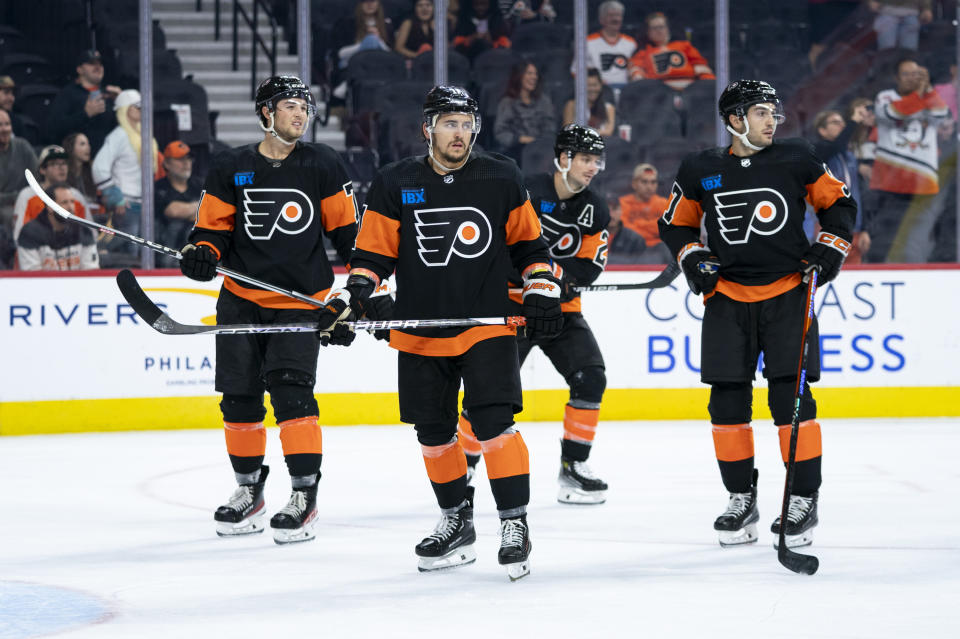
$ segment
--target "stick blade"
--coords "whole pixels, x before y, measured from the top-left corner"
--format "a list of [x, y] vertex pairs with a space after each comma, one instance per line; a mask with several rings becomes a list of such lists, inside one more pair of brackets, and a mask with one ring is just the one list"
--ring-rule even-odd
[[116, 279], [120, 292], [139, 317], [152, 327], [157, 328], [153, 325], [158, 321], [164, 312], [145, 294], [133, 273], [127, 269], [123, 269], [117, 274]]
[[816, 556], [797, 553], [786, 548], [782, 545], [785, 541], [781, 540], [781, 546], [782, 550], [778, 552], [778, 559], [781, 564], [793, 572], [799, 574], [812, 575], [816, 573], [819, 567], [819, 561]]

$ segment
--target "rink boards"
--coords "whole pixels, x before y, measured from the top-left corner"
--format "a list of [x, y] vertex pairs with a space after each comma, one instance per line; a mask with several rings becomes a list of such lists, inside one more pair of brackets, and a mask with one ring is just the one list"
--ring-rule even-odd
[[[111, 273], [68, 277], [0, 277], [0, 348], [4, 363], [0, 371], [0, 434], [160, 428], [218, 427], [220, 419], [214, 387], [215, 340], [209, 336], [168, 336], [157, 333], [137, 319], [118, 291]], [[823, 287], [816, 296], [821, 328], [822, 379], [813, 390], [822, 416], [853, 417], [892, 416], [959, 416], [960, 408], [960, 338], [957, 327], [959, 268], [942, 267], [846, 269], [838, 280]], [[584, 293], [583, 309], [605, 356], [608, 384], [601, 413], [604, 419], [705, 419], [708, 391], [699, 381], [701, 302], [680, 278], [669, 287], [656, 290]], [[322, 349], [316, 390], [322, 425], [398, 423], [396, 393], [396, 351], [362, 333], [350, 348]], [[218, 282], [202, 284], [169, 273], [162, 275], [139, 275], [144, 290], [180, 323], [213, 323]], [[567, 393], [564, 381], [540, 352], [535, 350], [524, 366], [525, 410], [520, 420], [561, 420]], [[647, 281], [657, 270], [607, 271], [598, 283]], [[758, 372], [754, 405], [755, 419], [768, 417], [764, 382]]]

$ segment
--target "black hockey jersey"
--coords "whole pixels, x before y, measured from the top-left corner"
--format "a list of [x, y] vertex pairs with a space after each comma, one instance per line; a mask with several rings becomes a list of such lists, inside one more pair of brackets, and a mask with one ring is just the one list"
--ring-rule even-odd
[[[333, 271], [325, 252], [323, 236], [328, 235], [342, 260], [347, 261], [356, 236], [357, 214], [352, 185], [335, 151], [326, 145], [299, 143], [283, 161], [274, 161], [263, 156], [253, 144], [229, 150], [218, 156], [208, 177], [200, 202], [196, 224], [189, 237], [191, 243], [209, 245], [218, 253], [223, 265], [274, 285], [298, 291], [322, 301], [333, 284]], [[315, 308], [309, 304], [225, 278], [224, 287], [239, 296], [266, 307], [277, 308]]]
[[771, 298], [798, 285], [800, 261], [810, 244], [804, 232], [805, 201], [811, 204], [823, 229], [849, 242], [856, 214], [856, 204], [845, 185], [830, 173], [809, 142], [798, 138], [779, 141], [749, 157], [738, 157], [725, 148], [715, 148], [687, 156], [680, 166], [668, 206], [659, 222], [660, 237], [676, 256], [687, 244], [700, 242], [701, 219], [704, 223], [708, 247], [720, 260], [720, 276], [716, 291], [739, 301], [757, 301]]
[[[556, 190], [553, 174], [538, 174], [527, 179], [526, 185], [531, 202], [540, 219], [543, 235], [552, 261], [561, 266], [565, 274], [577, 285], [590, 285], [602, 273], [607, 260], [610, 213], [606, 202], [589, 188], [585, 189], [566, 200], [561, 200]], [[581, 312], [581, 297], [577, 295], [572, 299], [561, 304], [563, 312]], [[521, 302], [521, 296], [515, 293], [510, 297], [517, 303]], [[520, 285], [516, 279], [512, 285]]]
[[[462, 168], [441, 176], [430, 167], [425, 156], [404, 159], [382, 168], [370, 188], [350, 265], [354, 269], [368, 269], [382, 279], [396, 270], [396, 290], [395, 317], [406, 319], [486, 317], [512, 314], [506, 285], [513, 269], [521, 270], [548, 260], [539, 222], [527, 196], [516, 163], [498, 154], [474, 153]], [[403, 351], [432, 356], [458, 356], [480, 340], [516, 333], [513, 326], [485, 326], [462, 329], [391, 330], [391, 346]]]

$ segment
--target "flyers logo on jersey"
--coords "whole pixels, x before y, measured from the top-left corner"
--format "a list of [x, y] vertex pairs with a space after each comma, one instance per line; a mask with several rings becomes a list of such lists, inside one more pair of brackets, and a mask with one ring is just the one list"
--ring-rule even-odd
[[484, 253], [490, 245], [492, 238], [492, 230], [490, 222], [480, 210], [471, 207], [453, 208], [420, 209], [414, 211], [419, 256], [427, 267], [446, 266], [453, 255], [468, 259], [476, 258]]
[[720, 233], [724, 240], [729, 244], [745, 244], [749, 239], [752, 232], [761, 235], [772, 235], [781, 230], [787, 221], [788, 211], [786, 200], [777, 190], [767, 188], [714, 193], [714, 197]]
[[569, 224], [563, 223], [547, 215], [541, 215], [541, 221], [542, 235], [547, 244], [551, 256], [557, 259], [577, 256], [582, 243], [582, 232], [577, 224]]
[[295, 189], [245, 189], [243, 202], [244, 216], [244, 226], [248, 236], [254, 240], [270, 240], [276, 231], [290, 235], [296, 235], [310, 227], [314, 217], [314, 210], [312, 202], [302, 191]]

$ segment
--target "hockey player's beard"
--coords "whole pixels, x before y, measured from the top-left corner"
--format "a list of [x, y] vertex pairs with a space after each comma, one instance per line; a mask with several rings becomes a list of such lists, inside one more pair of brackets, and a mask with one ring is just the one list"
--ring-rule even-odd
[[[464, 162], [470, 147], [463, 141], [463, 146], [460, 150], [459, 155], [454, 155], [446, 150], [438, 152], [440, 162], [447, 166], [456, 166]], [[451, 150], [456, 151], [456, 149], [452, 149]]]

